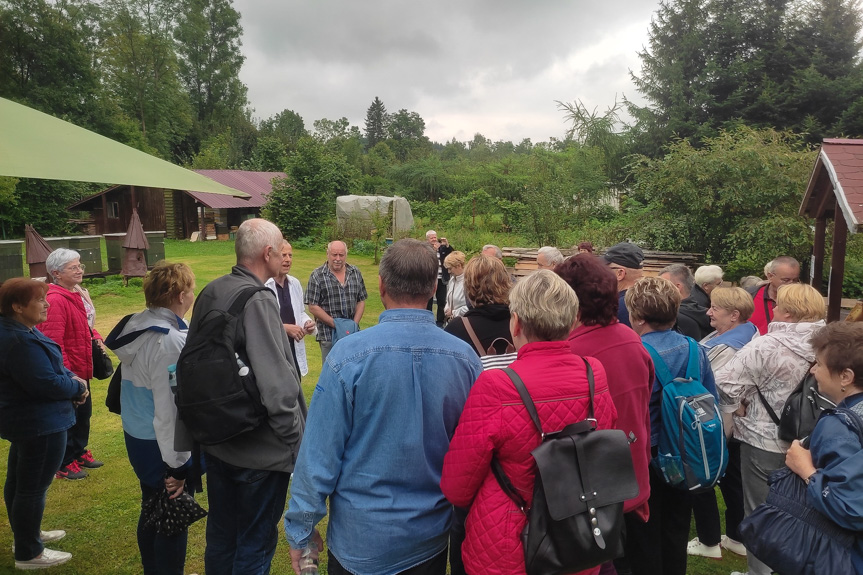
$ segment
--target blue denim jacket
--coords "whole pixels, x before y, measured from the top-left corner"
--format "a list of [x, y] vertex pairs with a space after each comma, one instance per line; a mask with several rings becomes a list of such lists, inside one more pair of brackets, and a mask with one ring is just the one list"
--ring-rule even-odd
[[[666, 363], [671, 374], [676, 377], [684, 377], [688, 362], [689, 346], [687, 337], [673, 330], [666, 330], [644, 334], [641, 339], [652, 346]], [[661, 423], [661, 385], [656, 377], [653, 384], [649, 405], [651, 428], [651, 446], [658, 446]], [[719, 400], [714, 377], [705, 349], [699, 346], [701, 381], [705, 388], [715, 396], [718, 405]]]
[[289, 504], [284, 523], [287, 539], [294, 548], [306, 546], [313, 528], [327, 513], [326, 498], [330, 500], [327, 544], [340, 563], [354, 574], [392, 575], [426, 561], [445, 549], [453, 510], [439, 489], [443, 460], [470, 389], [483, 367], [470, 345], [436, 327], [433, 313], [421, 309], [395, 309], [382, 312], [378, 325], [337, 341], [327, 358], [313, 396], [305, 432], [294, 473]]
[[84, 386], [72, 378], [73, 373], [64, 367], [60, 346], [36, 329], [31, 329], [12, 319], [0, 316], [0, 436], [6, 439], [41, 436], [69, 429], [75, 422], [75, 411], [71, 400], [84, 392]]

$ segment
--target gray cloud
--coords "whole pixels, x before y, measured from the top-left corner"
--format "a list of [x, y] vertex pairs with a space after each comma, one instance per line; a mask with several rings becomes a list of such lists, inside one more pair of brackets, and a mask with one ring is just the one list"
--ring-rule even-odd
[[477, 131], [494, 140], [543, 140], [564, 135], [565, 127], [553, 101], [581, 99], [587, 106], [605, 108], [624, 92], [631, 98], [638, 97], [627, 72], [640, 66], [635, 52], [646, 42], [648, 22], [659, 1], [623, 0], [596, 2], [554, 0], [482, 0], [474, 1], [442, 0], [432, 3], [379, 0], [363, 1], [237, 0], [233, 3], [242, 16], [244, 65], [241, 77], [249, 88], [249, 98], [258, 117], [265, 118], [287, 108], [300, 114], [310, 130], [315, 119], [345, 117], [362, 128], [366, 109], [376, 95], [381, 98], [391, 113], [402, 108], [418, 112], [426, 122], [428, 136], [434, 140], [470, 139]]

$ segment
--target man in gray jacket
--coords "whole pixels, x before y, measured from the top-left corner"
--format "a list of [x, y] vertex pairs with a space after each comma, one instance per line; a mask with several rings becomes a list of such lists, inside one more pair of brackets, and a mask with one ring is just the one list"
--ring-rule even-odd
[[[206, 534], [205, 568], [208, 575], [268, 574], [277, 541], [277, 523], [284, 509], [288, 487], [305, 425], [306, 406], [286, 334], [281, 322], [275, 296], [266, 288], [251, 297], [245, 305], [242, 324], [249, 367], [255, 375], [261, 401], [267, 412], [267, 420], [257, 428], [219, 444], [202, 446], [205, 458], [209, 506]], [[227, 310], [237, 295], [247, 287], [263, 286], [266, 280], [277, 275], [282, 263], [282, 234], [274, 224], [262, 219], [244, 221], [237, 231], [235, 248], [237, 263], [229, 274], [211, 281], [200, 293], [189, 328], [190, 337], [198, 327], [201, 319], [212, 309]]]

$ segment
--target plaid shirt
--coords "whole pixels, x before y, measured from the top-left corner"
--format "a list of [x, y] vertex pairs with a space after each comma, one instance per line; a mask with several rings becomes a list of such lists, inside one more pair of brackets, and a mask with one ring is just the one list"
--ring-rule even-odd
[[[313, 271], [310, 275], [305, 296], [305, 304], [310, 305], [317, 305], [334, 318], [340, 318], [353, 319], [357, 302], [364, 301], [368, 297], [362, 276], [358, 268], [346, 263], [345, 285], [341, 284], [334, 274], [329, 269], [325, 263]], [[328, 342], [332, 340], [333, 328], [316, 319], [317, 331], [316, 340]]]

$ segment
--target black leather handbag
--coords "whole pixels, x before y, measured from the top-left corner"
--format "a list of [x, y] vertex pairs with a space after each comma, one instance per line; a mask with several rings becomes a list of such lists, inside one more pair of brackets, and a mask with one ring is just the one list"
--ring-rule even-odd
[[541, 444], [531, 452], [537, 467], [532, 506], [528, 509], [525, 501], [514, 487], [496, 457], [492, 461], [492, 470], [502, 489], [528, 517], [528, 523], [522, 535], [527, 575], [551, 575], [576, 572], [596, 566], [624, 555], [623, 538], [624, 529], [623, 502], [638, 495], [639, 490], [635, 474], [628, 440], [622, 430], [597, 430], [594, 410], [594, 377], [589, 363], [582, 358], [586, 367], [590, 393], [589, 415], [586, 420], [568, 425], [561, 431], [547, 434], [543, 432], [535, 406], [520, 377], [510, 368], [504, 370], [513, 382], [531, 418], [543, 439]]
[[832, 409], [836, 407], [835, 403], [819, 393], [816, 378], [809, 372], [789, 397], [784, 406], [780, 416], [778, 435], [780, 439], [790, 442], [796, 439], [802, 439], [811, 435], [820, 416], [827, 409]]
[[102, 349], [97, 340], [93, 339], [92, 342], [93, 378], [101, 380], [106, 379], [114, 373], [113, 365], [110, 358]]

